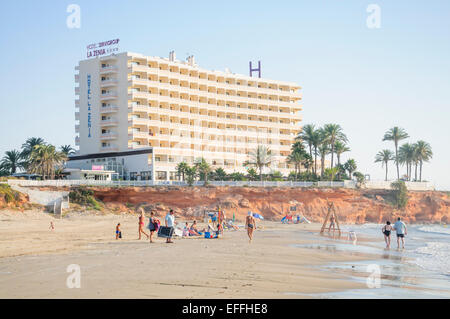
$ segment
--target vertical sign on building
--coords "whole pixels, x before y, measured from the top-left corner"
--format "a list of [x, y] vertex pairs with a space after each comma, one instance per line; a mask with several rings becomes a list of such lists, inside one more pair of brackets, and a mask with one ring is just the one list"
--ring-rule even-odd
[[89, 73], [87, 76], [87, 95], [88, 117], [87, 121], [88, 125], [88, 137], [91, 138], [91, 126], [92, 128], [91, 121], [91, 101], [90, 103], [91, 95], [91, 76]]

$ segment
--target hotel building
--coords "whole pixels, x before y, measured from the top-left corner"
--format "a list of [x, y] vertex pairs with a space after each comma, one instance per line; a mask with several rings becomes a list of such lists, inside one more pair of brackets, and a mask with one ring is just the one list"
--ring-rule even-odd
[[127, 52], [82, 60], [76, 68], [75, 82], [79, 84], [74, 90], [77, 96], [75, 118], [76, 144], [80, 148], [71, 163], [86, 163], [80, 166], [105, 164], [107, 169], [115, 170], [125, 179], [177, 180], [176, 165], [183, 161], [191, 164], [202, 156], [214, 168], [222, 167], [227, 173], [238, 172], [246, 173], [243, 163], [249, 159], [248, 153], [260, 145], [267, 146], [272, 152], [274, 160], [269, 171], [279, 171], [286, 176], [293, 169], [285, 162], [294, 139], [301, 129], [301, 99], [300, 86], [295, 83], [241, 75], [227, 71], [213, 71], [199, 68], [191, 55], [186, 61], [178, 61], [172, 51], [168, 59]]

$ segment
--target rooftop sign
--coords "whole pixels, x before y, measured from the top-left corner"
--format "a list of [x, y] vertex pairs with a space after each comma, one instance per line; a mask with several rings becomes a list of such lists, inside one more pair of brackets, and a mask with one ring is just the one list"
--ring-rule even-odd
[[115, 39], [107, 41], [101, 42], [91, 44], [86, 47], [87, 49], [87, 58], [101, 56], [114, 53], [119, 51], [119, 39]]

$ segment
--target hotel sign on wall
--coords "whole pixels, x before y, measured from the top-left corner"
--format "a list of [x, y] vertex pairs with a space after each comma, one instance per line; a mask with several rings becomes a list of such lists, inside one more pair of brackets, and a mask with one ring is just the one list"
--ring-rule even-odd
[[87, 46], [87, 58], [90, 58], [114, 53], [119, 51], [119, 39], [115, 39], [111, 40], [102, 42], [94, 43]]

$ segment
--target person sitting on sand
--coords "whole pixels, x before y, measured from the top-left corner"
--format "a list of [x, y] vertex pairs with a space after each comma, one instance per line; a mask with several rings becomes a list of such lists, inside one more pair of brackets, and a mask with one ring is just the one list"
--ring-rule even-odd
[[397, 242], [398, 250], [400, 247], [400, 238], [402, 242], [402, 247], [404, 250], [405, 246], [405, 237], [407, 234], [407, 230], [406, 226], [404, 222], [402, 222], [400, 217], [398, 217], [398, 219], [395, 223], [393, 228], [396, 230]]
[[235, 230], [239, 230], [239, 227], [235, 225], [234, 224], [232, 220], [228, 220], [227, 224], [228, 226], [228, 228], [233, 228]]
[[141, 234], [145, 234], [143, 235], [147, 236], [147, 240], [149, 237], [149, 235], [145, 232], [143, 228], [144, 228], [144, 211], [141, 207], [140, 209], [139, 222], [138, 228], [138, 232], [139, 238], [137, 239], [141, 240]]
[[160, 225], [160, 221], [155, 217], [154, 216], [154, 212], [152, 211], [150, 215], [149, 222], [149, 226], [148, 226], [150, 233], [149, 237], [150, 241], [150, 243], [153, 243], [153, 236], [155, 231], [158, 231]]
[[123, 238], [122, 237], [122, 234], [120, 228], [120, 223], [118, 223], [116, 227], [116, 240], [119, 239]]
[[249, 236], [249, 241], [251, 244], [254, 229], [256, 229], [256, 222], [254, 217], [253, 216], [252, 211], [251, 213], [249, 210], [248, 215], [246, 218], [246, 223], [245, 227], [247, 228], [248, 238]]
[[391, 242], [390, 238], [391, 232], [393, 229], [393, 228], [390, 221], [386, 221], [386, 224], [383, 226], [382, 231], [382, 232], [384, 235], [385, 240], [386, 244], [386, 248], [390, 248], [390, 244]]
[[198, 231], [196, 225], [197, 225], [195, 219], [194, 221], [189, 229], [189, 234], [192, 236], [198, 236], [202, 235], [201, 232]]

